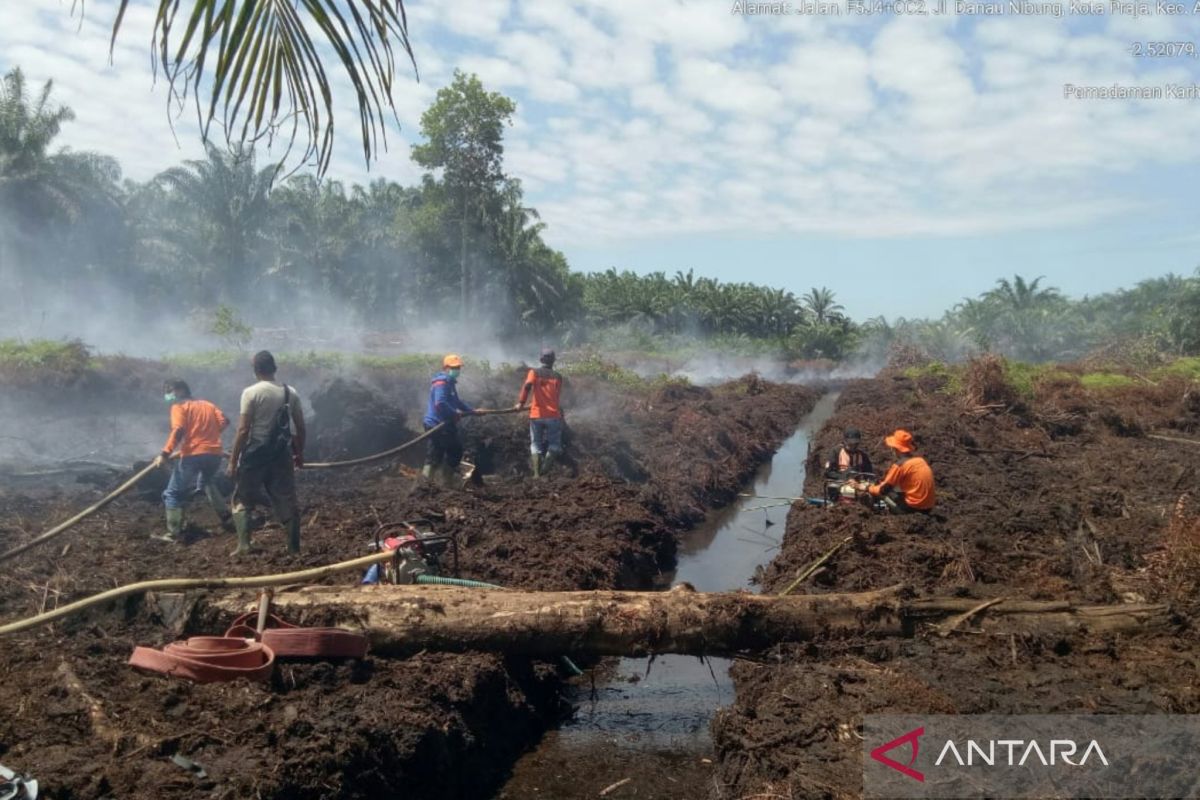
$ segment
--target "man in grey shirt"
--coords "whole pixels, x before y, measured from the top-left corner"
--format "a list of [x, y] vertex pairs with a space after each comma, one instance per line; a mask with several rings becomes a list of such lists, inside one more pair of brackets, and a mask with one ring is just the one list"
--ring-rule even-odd
[[300, 520], [293, 470], [302, 466], [306, 431], [300, 399], [290, 387], [275, 381], [276, 365], [271, 352], [261, 351], [253, 357], [253, 367], [257, 382], [242, 392], [239, 423], [230, 458], [230, 475], [235, 482], [232, 506], [233, 519], [238, 535], [238, 544], [233, 557], [251, 552], [248, 505], [264, 493], [271, 503], [276, 519], [287, 532], [289, 552], [298, 553], [300, 546]]

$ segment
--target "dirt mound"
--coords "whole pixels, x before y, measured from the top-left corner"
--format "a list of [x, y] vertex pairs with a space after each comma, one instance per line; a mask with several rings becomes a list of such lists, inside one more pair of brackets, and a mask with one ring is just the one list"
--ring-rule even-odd
[[[1181, 493], [1196, 491], [1195, 447], [1140, 437], [1133, 425], [1149, 430], [1188, 414], [1184, 392], [1148, 384], [1100, 394], [1039, 393], [1024, 417], [999, 408], [975, 411], [938, 388], [891, 376], [850, 385], [814, 445], [823, 453], [848, 425], [864, 430], [864, 444], [881, 469], [889, 463], [880, 439], [893, 428], [912, 426], [937, 478], [938, 506], [930, 516], [879, 516], [859, 507], [793, 507], [779, 556], [758, 576], [766, 591], [779, 591], [840, 542], [850, 540], [796, 591], [811, 593], [861, 591], [904, 583], [921, 596], [1061, 600], [1113, 604], [1195, 596], [1200, 547], [1195, 511]], [[977, 630], [943, 638], [919, 628], [912, 639], [827, 641], [781, 648], [761, 663], [739, 662], [733, 669], [738, 701], [713, 721], [722, 789], [715, 796], [847, 797], [861, 795], [863, 713], [1198, 713], [1200, 688], [1177, 677], [1179, 668], [1200, 658], [1200, 642], [1186, 623], [1193, 606], [1178, 603], [1181, 627], [1166, 634], [1116, 637], [1080, 630], [1067, 635], [992, 635], [985, 620]], [[1043, 422], [1050, 406], [1072, 415], [1073, 425], [1048, 428]], [[995, 373], [984, 365], [978, 376], [989, 382]], [[808, 494], [820, 491], [819, 480], [809, 483]]]
[[419, 434], [407, 426], [405, 412], [398, 404], [374, 389], [358, 381], [339, 377], [325, 383], [308, 398], [314, 413], [306, 446], [306, 457], [313, 461], [332, 461], [352, 459], [369, 455], [389, 449], [412, 439]]

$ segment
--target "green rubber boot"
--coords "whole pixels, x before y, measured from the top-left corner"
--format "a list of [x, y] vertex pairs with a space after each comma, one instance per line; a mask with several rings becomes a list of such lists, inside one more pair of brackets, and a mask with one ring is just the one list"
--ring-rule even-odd
[[455, 488], [455, 482], [457, 469], [457, 465], [443, 464], [440, 468], [440, 478], [442, 486], [447, 489], [451, 489]]
[[154, 538], [164, 541], [171, 542], [177, 542], [181, 540], [184, 519], [183, 518], [183, 509], [179, 508], [168, 508], [165, 510], [166, 522], [166, 531], [156, 535]]
[[532, 453], [530, 457], [530, 462], [532, 475], [535, 479], [541, 477], [542, 463], [542, 456], [538, 453]]
[[433, 475], [433, 465], [429, 463], [425, 463], [422, 468], [421, 473], [422, 478], [427, 481], [432, 481]]
[[287, 545], [289, 553], [296, 554], [300, 553], [300, 527], [301, 525], [299, 516], [296, 516], [285, 525], [287, 533]]
[[239, 557], [251, 553], [253, 549], [251, 544], [249, 526], [249, 514], [247, 510], [233, 512], [232, 519], [238, 536], [237, 548], [231, 553], [231, 557]]
[[544, 477], [549, 474], [559, 455], [552, 451], [550, 451], [542, 458], [541, 475]]
[[216, 485], [210, 482], [205, 487], [205, 493], [212, 508], [220, 520], [220, 524], [222, 529], [227, 532], [234, 532], [235, 528], [233, 524], [227, 502]]

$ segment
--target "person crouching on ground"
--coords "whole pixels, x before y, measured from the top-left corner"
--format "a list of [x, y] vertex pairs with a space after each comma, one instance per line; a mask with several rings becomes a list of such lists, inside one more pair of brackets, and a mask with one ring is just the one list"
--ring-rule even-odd
[[166, 518], [166, 531], [153, 537], [166, 541], [177, 542], [181, 540], [184, 521], [184, 508], [193, 491], [202, 487], [224, 530], [232, 530], [229, 511], [224, 498], [214, 482], [223, 454], [221, 435], [230, 422], [217, 406], [208, 401], [193, 398], [188, 384], [179, 378], [164, 383], [164, 400], [170, 404], [170, 433], [161, 453], [154, 461], [155, 467], [161, 467], [178, 447], [181, 455], [173, 467], [169, 482], [162, 495]]
[[300, 549], [300, 517], [293, 470], [302, 467], [306, 430], [300, 398], [290, 386], [276, 382], [276, 364], [271, 352], [261, 351], [253, 357], [252, 365], [257, 382], [244, 390], [241, 396], [239, 425], [231, 453], [229, 471], [235, 482], [233, 501], [233, 519], [238, 535], [237, 549], [230, 555], [240, 556], [250, 552], [249, 507], [263, 491], [271, 503], [276, 519], [287, 533], [288, 552], [298, 553]]
[[428, 438], [422, 476], [429, 481], [438, 476], [447, 488], [451, 487], [464, 450], [458, 423], [463, 416], [476, 414], [475, 410], [458, 397], [456, 382], [463, 366], [463, 360], [457, 354], [447, 354], [442, 361], [443, 370], [431, 378], [429, 400], [423, 422], [426, 432], [441, 424], [439, 429]]
[[540, 357], [540, 367], [530, 370], [521, 391], [515, 408], [522, 409], [531, 401], [530, 412], [531, 466], [533, 477], [537, 478], [548, 473], [555, 461], [561, 457], [564, 419], [561, 403], [561, 394], [564, 383], [563, 376], [553, 368], [555, 361], [554, 350], [544, 350]]
[[882, 497], [890, 512], [907, 513], [915, 511], [927, 512], [935, 506], [935, 486], [933, 473], [925, 458], [917, 454], [913, 436], [905, 430], [897, 429], [893, 434], [885, 438], [885, 444], [894, 452], [896, 459], [880, 483], [871, 485], [868, 490], [872, 497]]

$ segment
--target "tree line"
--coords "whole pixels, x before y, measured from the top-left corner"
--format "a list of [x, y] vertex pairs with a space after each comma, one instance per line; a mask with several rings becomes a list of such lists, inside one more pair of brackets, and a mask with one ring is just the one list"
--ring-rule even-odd
[[427, 172], [416, 187], [381, 179], [361, 186], [304, 175], [282, 176], [277, 165], [261, 163], [252, 149], [207, 147], [206, 157], [169, 168], [146, 182], [123, 180], [120, 165], [110, 157], [55, 148], [55, 139], [74, 114], [53, 101], [53, 83], [32, 90], [19, 68], [5, 75], [0, 95], [0, 264], [19, 307], [45, 292], [93, 296], [103, 287], [117, 286], [136, 293], [145, 305], [185, 311], [234, 307], [256, 324], [294, 324], [298, 308], [318, 317], [322, 300], [337, 314], [367, 326], [416, 328], [433, 322], [489, 320], [500, 333], [580, 341], [599, 330], [626, 324], [652, 333], [787, 339], [804, 330], [830, 338], [846, 337], [851, 327], [829, 290], [816, 288], [801, 299], [780, 289], [694, 277], [693, 273], [637, 275], [631, 272], [577, 273], [543, 239], [544, 224], [525, 200], [520, 180], [503, 170], [503, 133], [516, 109], [512, 99], [486, 90], [476, 76], [458, 73], [421, 118], [422, 142], [412, 147], [412, 159]]
[[1159, 352], [1200, 353], [1200, 278], [1171, 275], [1098, 297], [1070, 300], [1038, 278], [1001, 279], [993, 289], [963, 301], [937, 320], [850, 320], [830, 290], [816, 287], [800, 295], [781, 289], [694, 276], [693, 271], [577, 273], [544, 239], [545, 224], [526, 202], [520, 180], [504, 171], [504, 132], [517, 108], [511, 99], [486, 89], [476, 76], [457, 73], [421, 117], [419, 142], [410, 155], [426, 172], [417, 186], [381, 179], [353, 186], [309, 174], [285, 175], [247, 148], [207, 145], [205, 157], [169, 168], [146, 182], [127, 180], [113, 157], [59, 148], [54, 142], [74, 114], [53, 100], [53, 84], [31, 87], [18, 67], [5, 75], [0, 86], [0, 274], [10, 312], [28, 312], [46, 295], [90, 300], [115, 289], [135, 298], [147, 312], [213, 315], [228, 329], [231, 308], [255, 326], [351, 322], [380, 329], [416, 330], [436, 322], [488, 322], [499, 337], [532, 337], [567, 344], [621, 339], [666, 347], [684, 338], [762, 353], [766, 348], [789, 357], [843, 359], [856, 353], [881, 354], [902, 343], [943, 359], [989, 350], [1024, 360], [1069, 359], [1114, 341], [1135, 342]]

